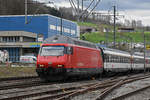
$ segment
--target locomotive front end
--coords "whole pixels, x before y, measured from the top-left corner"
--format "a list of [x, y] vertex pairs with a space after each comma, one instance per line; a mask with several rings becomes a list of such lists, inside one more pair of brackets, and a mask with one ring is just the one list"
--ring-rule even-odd
[[39, 54], [37, 60], [37, 66], [36, 71], [41, 79], [49, 80], [53, 80], [54, 76], [55, 78], [59, 77], [64, 78], [66, 74], [66, 70], [67, 58], [67, 47], [63, 44], [43, 44], [40, 49]]

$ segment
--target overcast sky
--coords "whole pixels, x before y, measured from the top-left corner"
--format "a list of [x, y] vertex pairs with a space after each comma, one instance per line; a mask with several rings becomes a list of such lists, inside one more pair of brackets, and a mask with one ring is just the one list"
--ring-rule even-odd
[[[126, 18], [130, 20], [134, 19], [137, 20], [142, 20], [144, 25], [150, 25], [150, 0], [101, 0], [101, 1], [95, 10], [98, 11], [106, 11], [111, 10], [113, 5], [115, 4], [117, 7], [117, 9], [119, 13], [125, 15], [125, 16], [124, 20]], [[69, 0], [39, 0], [42, 1], [53, 1], [55, 5], [59, 6], [70, 7], [70, 5]], [[86, 5], [87, 5], [90, 3], [86, 1], [85, 4]], [[75, 1], [77, 0], [72, 0]], [[93, 0], [88, 0], [91, 1]]]

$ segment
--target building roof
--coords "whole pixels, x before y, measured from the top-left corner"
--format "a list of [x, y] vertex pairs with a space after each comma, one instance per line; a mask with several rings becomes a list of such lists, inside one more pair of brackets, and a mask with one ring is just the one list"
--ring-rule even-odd
[[6, 48], [15, 47], [28, 48], [39, 48], [41, 44], [40, 42], [17, 42], [15, 43], [11, 42], [7, 43], [9, 42], [5, 43], [0, 43], [0, 48]]
[[[61, 19], [61, 18], [53, 15], [47, 14], [35, 14], [33, 15], [26, 15], [28, 16], [36, 17], [37, 16], [50, 16], [56, 18]], [[25, 16], [25, 15], [1, 15], [0, 17], [18, 17]], [[63, 18], [63, 20], [65, 20], [75, 24], [77, 24], [77, 23], [70, 20], [66, 19]]]

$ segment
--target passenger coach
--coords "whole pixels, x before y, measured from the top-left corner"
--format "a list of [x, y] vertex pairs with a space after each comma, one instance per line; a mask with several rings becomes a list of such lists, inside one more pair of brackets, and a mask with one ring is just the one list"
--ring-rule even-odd
[[105, 71], [110, 72], [120, 72], [135, 71], [143, 71], [144, 69], [144, 62], [145, 61], [145, 68], [146, 70], [150, 70], [150, 57], [146, 57], [145, 60], [144, 59], [144, 56], [143, 55], [139, 55], [135, 54], [132, 55], [128, 52], [118, 50], [114, 49], [107, 48], [103, 48], [104, 56], [105, 59], [104, 66]]

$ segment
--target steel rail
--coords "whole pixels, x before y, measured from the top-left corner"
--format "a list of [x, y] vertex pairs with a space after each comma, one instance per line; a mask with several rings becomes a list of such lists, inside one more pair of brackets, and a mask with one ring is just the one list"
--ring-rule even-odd
[[97, 100], [103, 100], [106, 96], [107, 95], [114, 89], [124, 84], [128, 83], [139, 80], [143, 79], [148, 78], [150, 77], [150, 75], [146, 76], [138, 77], [136, 79], [136, 77], [132, 79], [130, 78], [131, 79], [127, 79], [129, 78], [123, 79], [118, 83], [113, 86], [108, 88], [104, 91], [103, 92], [103, 93], [99, 95], [99, 96], [94, 99]]
[[70, 91], [57, 94], [50, 95], [46, 95], [38, 97], [32, 98], [32, 100], [47, 100], [56, 98], [64, 96], [72, 93], [76, 91], [77, 90], [72, 90], [74, 91]]
[[109, 80], [102, 83], [98, 83], [87, 88], [80, 90], [77, 91], [66, 96], [64, 96], [60, 98], [56, 99], [57, 100], [63, 100], [70, 99], [72, 97], [83, 94], [89, 91], [94, 91], [92, 90], [100, 89], [112, 86], [113, 85], [121, 79], [115, 79], [113, 80]]
[[34, 78], [32, 79], [37, 78], [39, 77], [37, 76], [29, 76], [25, 77], [14, 77], [4, 78], [0, 78], [0, 82], [5, 81], [9, 81], [20, 80], [30, 79]]
[[[34, 92], [34, 91], [29, 93], [19, 94], [17, 97], [16, 95], [9, 97], [0, 98], [0, 100], [12, 100], [17, 99], [28, 98], [36, 96], [48, 95], [46, 94], [52, 95], [51, 97], [46, 97], [48, 98], [52, 99], [50, 98], [54, 96], [53, 95], [56, 95], [52, 93], [54, 93], [66, 91], [69, 91], [67, 95], [75, 92], [76, 91], [73, 92], [69, 92], [75, 90], [77, 90], [75, 91], [80, 90], [78, 89], [82, 90], [87, 88], [91, 86], [98, 86], [96, 85], [97, 83], [101, 84], [98, 82], [95, 83], [90, 83], [82, 85], [69, 87], [68, 88], [64, 88], [53, 90], [40, 91], [36, 92], [38, 91]], [[120, 79], [116, 80], [118, 79], [111, 80], [113, 79], [110, 79], [106, 80], [100, 83], [103, 84], [106, 86], [107, 86], [106, 83], [110, 86], [110, 84], [113, 84], [111, 83], [117, 81]], [[104, 89], [104, 86], [100, 86], [103, 87]], [[17, 90], [16, 92], [18, 93]], [[14, 91], [13, 93], [15, 93]]]
[[[28, 92], [26, 94], [26, 90], [24, 94], [19, 94], [18, 96], [14, 95], [12, 95], [9, 97], [10, 96], [6, 97], [6, 96], [2, 98], [0, 98], [0, 100], [12, 100], [16, 99], [31, 98], [31, 97], [34, 98], [35, 96], [39, 96], [39, 98], [39, 99], [43, 97], [43, 99], [48, 99], [46, 98], [50, 99], [54, 98], [54, 97], [58, 99], [56, 100], [65, 100], [74, 96], [80, 95], [89, 91], [92, 91], [98, 89], [104, 88], [104, 92], [103, 90], [104, 93], [105, 91], [111, 89], [109, 88], [113, 86], [121, 80], [123, 79], [109, 79], [107, 80], [106, 80], [100, 83], [99, 82], [87, 84], [76, 86], [69, 87], [65, 88], [62, 88], [51, 90], [36, 91]], [[132, 77], [133, 78], [135, 79], [133, 80], [138, 80], [140, 77], [142, 80], [142, 78], [146, 78], [142, 76], [142, 77], [139, 76], [141, 75], [135, 75], [137, 76], [129, 77], [127, 78], [129, 79], [124, 82], [128, 82], [133, 81]], [[35, 100], [38, 99], [38, 98], [35, 98]], [[148, 76], [145, 77], [149, 77], [150, 76]]]
[[132, 91], [117, 97], [112, 98], [111, 100], [120, 100], [128, 97], [141, 91], [143, 91], [148, 88], [150, 88], [150, 85], [146, 86], [142, 88]]
[[[91, 84], [86, 84], [78, 86], [74, 86], [65, 88], [56, 89], [52, 90], [48, 90], [41, 92], [42, 91], [37, 92], [33, 92], [25, 94], [21, 94], [17, 96], [16, 95], [9, 97], [0, 98], [0, 100], [12, 100], [17, 99], [28, 98], [36, 96], [39, 96], [47, 94], [51, 94], [59, 92], [67, 91], [79, 89], [85, 88], [91, 86], [89, 85], [94, 85], [97, 83], [89, 83]], [[17, 90], [16, 93], [18, 93]]]
[[49, 83], [44, 83], [40, 81], [34, 81], [32, 82], [20, 83], [8, 85], [0, 86], [0, 90], [4, 90], [18, 88], [25, 88], [34, 86], [47, 85], [52, 85]]
[[50, 94], [51, 93], [52, 94], [60, 92], [63, 92], [64, 90], [67, 91], [76, 89], [76, 87], [73, 87], [71, 88], [57, 89], [53, 90], [49, 90], [41, 92], [42, 91], [28, 93], [19, 95], [16, 95], [8, 97], [5, 96], [5, 97], [0, 98], [0, 100], [19, 100], [24, 98], [28, 98], [37, 96], [41, 96], [46, 94]]
[[[131, 77], [127, 77], [123, 79], [117, 81], [113, 84], [105, 83], [105, 85], [99, 84], [97, 84], [88, 88], [81, 90], [75, 92], [70, 94], [57, 99], [55, 100], [64, 100], [69, 99], [76, 96], [83, 94], [90, 91], [102, 88], [102, 87], [105, 88], [102, 95], [101, 95], [97, 97], [96, 96], [96, 100], [101, 100], [99, 99], [106, 97], [104, 96], [110, 92], [108, 91], [110, 91], [119, 86], [126, 83], [134, 81], [145, 78], [150, 77], [150, 76], [148, 73], [147, 75], [149, 75], [149, 76], [141, 76], [140, 78], [140, 75], [138, 75]], [[117, 86], [116, 84], [117, 82]], [[109, 85], [106, 85], [107, 84]], [[109, 88], [106, 88], [107, 87]]]

